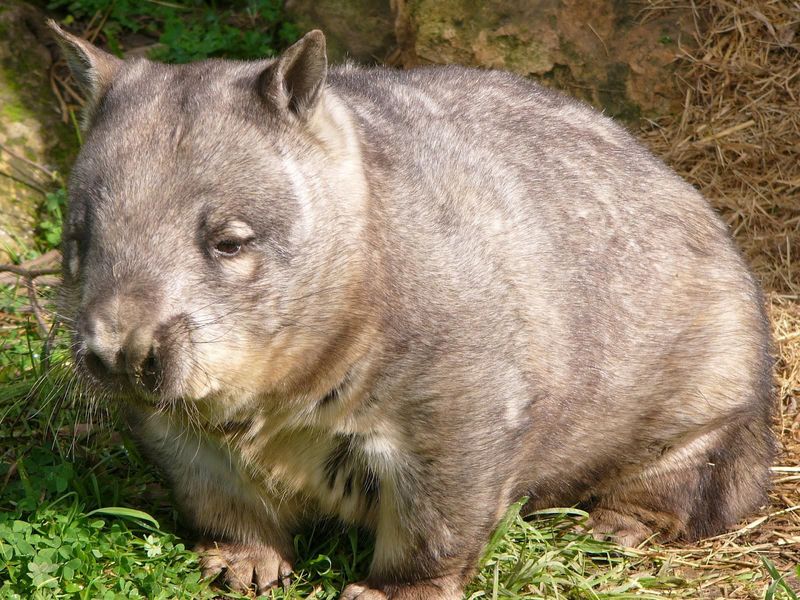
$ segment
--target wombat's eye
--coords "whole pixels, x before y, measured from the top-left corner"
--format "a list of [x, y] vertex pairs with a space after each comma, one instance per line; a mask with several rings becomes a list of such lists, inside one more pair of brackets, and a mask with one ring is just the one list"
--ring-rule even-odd
[[255, 238], [255, 232], [246, 222], [235, 220], [223, 224], [215, 228], [211, 228], [210, 232], [206, 234], [209, 245], [209, 252], [212, 256], [216, 256], [222, 258], [232, 258], [242, 253]]
[[241, 250], [242, 246], [241, 242], [233, 240], [221, 240], [215, 244], [214, 249], [217, 254], [226, 257], [232, 257], [237, 255]]

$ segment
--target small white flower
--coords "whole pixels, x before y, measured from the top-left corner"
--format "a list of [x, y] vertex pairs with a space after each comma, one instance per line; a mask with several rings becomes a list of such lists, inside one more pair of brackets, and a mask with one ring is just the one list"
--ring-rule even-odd
[[162, 547], [159, 540], [153, 535], [148, 535], [145, 539], [144, 547], [149, 558], [153, 558], [162, 554]]

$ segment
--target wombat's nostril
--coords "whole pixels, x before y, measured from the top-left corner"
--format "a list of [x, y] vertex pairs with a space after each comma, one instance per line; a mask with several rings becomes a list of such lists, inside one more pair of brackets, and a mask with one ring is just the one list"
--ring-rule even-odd
[[139, 381], [148, 391], [155, 392], [158, 388], [161, 380], [160, 371], [160, 364], [153, 349], [151, 348], [141, 367]]
[[98, 355], [92, 351], [88, 350], [84, 357], [84, 363], [88, 371], [95, 377], [99, 379], [104, 379], [108, 377], [110, 372], [106, 365]]

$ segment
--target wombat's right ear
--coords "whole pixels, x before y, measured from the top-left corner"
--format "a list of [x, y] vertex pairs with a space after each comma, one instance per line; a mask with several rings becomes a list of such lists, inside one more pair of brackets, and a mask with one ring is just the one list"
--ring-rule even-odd
[[313, 30], [290, 47], [277, 59], [266, 68], [259, 78], [258, 83], [262, 96], [280, 112], [287, 112], [303, 120], [312, 112], [322, 93], [326, 81], [327, 71], [326, 43], [324, 35], [320, 30]]
[[54, 20], [50, 19], [47, 24], [54, 33], [57, 41], [64, 54], [71, 72], [78, 84], [88, 103], [87, 112], [90, 112], [96, 103], [108, 89], [114, 76], [122, 64], [121, 60], [108, 53], [101, 50], [86, 40], [68, 33], [61, 28]]

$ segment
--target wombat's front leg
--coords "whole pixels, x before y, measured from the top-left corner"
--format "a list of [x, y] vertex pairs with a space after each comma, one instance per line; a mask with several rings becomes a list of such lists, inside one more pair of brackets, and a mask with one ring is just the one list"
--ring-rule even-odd
[[260, 594], [287, 582], [292, 570], [293, 548], [287, 525], [293, 522], [291, 498], [280, 502], [260, 495], [228, 477], [217, 476], [213, 473], [201, 475], [195, 472], [192, 479], [182, 477], [173, 485], [182, 513], [202, 535], [203, 541], [195, 548], [200, 554], [200, 563], [204, 577], [219, 577], [231, 589], [242, 592], [255, 588]]
[[293, 547], [288, 527], [294, 524], [296, 509], [292, 498], [272, 499], [250, 478], [245, 469], [225, 445], [209, 436], [198, 436], [188, 427], [162, 414], [128, 409], [126, 420], [144, 452], [160, 466], [171, 482], [171, 487], [182, 516], [201, 536], [202, 540], [196, 547], [204, 577], [220, 577], [231, 589], [244, 592], [256, 587], [260, 594], [287, 581], [292, 569]]
[[177, 476], [173, 488], [176, 498], [182, 509], [182, 513], [202, 535], [202, 541], [194, 548], [200, 555], [200, 563], [204, 577], [219, 577], [231, 589], [244, 592], [254, 588], [260, 593], [286, 583], [292, 571], [293, 549], [287, 525], [293, 522], [291, 498], [281, 502], [265, 497], [236, 479], [233, 473], [196, 472], [190, 469], [187, 473]]
[[[460, 555], [437, 558], [430, 552], [420, 548], [413, 548], [396, 539], [388, 540], [379, 533], [376, 539], [376, 555], [367, 581], [348, 585], [340, 596], [340, 600], [461, 600], [463, 587], [473, 570], [476, 557]], [[383, 548], [390, 544], [395, 544], [393, 556], [387, 557], [383, 552]], [[431, 531], [432, 536], [436, 536], [439, 532]], [[399, 548], [405, 545], [405, 549], [399, 553]], [[443, 550], [447, 553], [458, 550]]]
[[463, 583], [457, 577], [445, 577], [436, 579], [404, 584], [386, 584], [377, 589], [363, 583], [347, 585], [339, 600], [461, 600]]
[[[407, 481], [381, 486], [380, 509], [373, 561], [366, 581], [347, 585], [339, 600], [461, 600], [463, 587], [473, 574], [483, 547], [507, 505], [506, 499], [496, 490], [507, 489], [500, 481], [481, 481], [465, 490], [464, 479], [459, 486], [447, 476], [438, 479], [430, 472], [422, 476], [426, 485]], [[471, 498], [468, 505], [463, 500], [464, 496]]]

